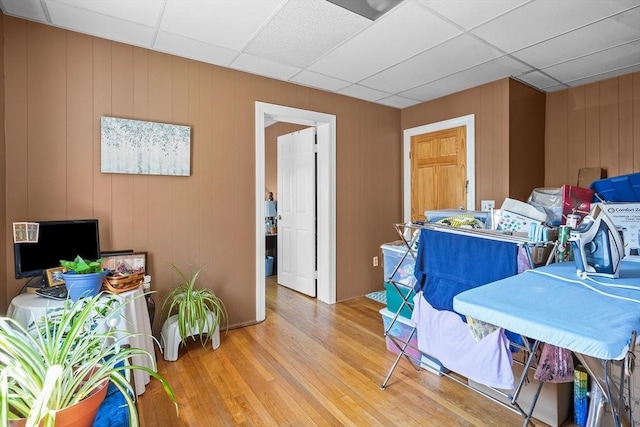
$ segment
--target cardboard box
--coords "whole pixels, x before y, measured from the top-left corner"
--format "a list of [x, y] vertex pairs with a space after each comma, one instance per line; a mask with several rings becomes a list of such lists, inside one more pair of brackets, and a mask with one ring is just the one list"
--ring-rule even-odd
[[599, 203], [604, 211], [611, 219], [618, 230], [622, 235], [624, 244], [625, 256], [634, 255], [640, 255], [640, 203]]
[[[566, 420], [569, 415], [572, 404], [572, 398], [573, 382], [566, 383], [544, 383], [533, 413], [533, 417], [551, 426], [558, 427]], [[528, 380], [523, 387], [517, 401], [520, 406], [527, 412], [530, 408], [531, 404], [539, 383], [534, 377], [535, 370], [530, 369], [527, 376]], [[485, 393], [503, 402], [508, 403], [507, 399], [490, 388], [472, 380], [468, 380], [468, 384], [472, 387]], [[514, 362], [513, 367], [514, 374], [517, 380], [522, 372], [523, 366]], [[502, 390], [503, 392], [513, 395], [513, 390]]]
[[583, 168], [579, 169], [578, 176], [577, 186], [584, 188], [589, 188], [593, 182], [607, 177], [607, 172], [605, 169], [598, 167], [593, 167], [589, 168]]

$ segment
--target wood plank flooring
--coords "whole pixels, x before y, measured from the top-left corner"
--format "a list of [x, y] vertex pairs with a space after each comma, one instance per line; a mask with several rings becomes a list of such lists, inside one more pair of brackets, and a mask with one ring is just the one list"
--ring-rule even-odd
[[[176, 418], [172, 404], [156, 381], [152, 381], [139, 400], [140, 421], [143, 427], [168, 426], [480, 426], [522, 426], [522, 417], [450, 380], [425, 371], [417, 372], [404, 358], [395, 370], [386, 389], [381, 391], [380, 386], [396, 356], [386, 349], [381, 315], [377, 312], [384, 305], [364, 297], [332, 305], [321, 303], [279, 286], [271, 280], [267, 282], [267, 319], [262, 323], [232, 330], [222, 335], [220, 349], [203, 348], [197, 340], [180, 349], [178, 361], [166, 363], [158, 351], [158, 371], [167, 378], [178, 396], [180, 415]], [[540, 422], [536, 422], [536, 426], [546, 426]]]

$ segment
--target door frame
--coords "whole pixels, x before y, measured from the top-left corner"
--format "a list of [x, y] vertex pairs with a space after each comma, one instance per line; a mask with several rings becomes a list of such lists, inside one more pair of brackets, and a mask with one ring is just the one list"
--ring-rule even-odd
[[256, 321], [264, 321], [266, 314], [264, 215], [265, 185], [265, 122], [270, 121], [278, 121], [317, 127], [317, 210], [318, 214], [317, 223], [317, 300], [333, 305], [336, 301], [336, 116], [334, 115], [255, 101], [255, 170], [255, 228], [256, 240], [255, 244], [256, 276]]
[[403, 135], [403, 205], [404, 207], [403, 212], [404, 222], [411, 222], [411, 162], [410, 158], [411, 142], [411, 138], [414, 136], [462, 126], [466, 126], [466, 163], [467, 179], [469, 184], [467, 188], [467, 194], [466, 209], [471, 210], [475, 210], [475, 114], [468, 115], [408, 129], [404, 130]]

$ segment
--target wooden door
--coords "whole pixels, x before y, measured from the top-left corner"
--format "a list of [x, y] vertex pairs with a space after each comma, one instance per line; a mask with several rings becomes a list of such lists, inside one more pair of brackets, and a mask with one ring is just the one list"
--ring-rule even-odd
[[411, 219], [423, 218], [425, 210], [466, 208], [467, 187], [466, 170], [466, 131], [465, 126], [447, 129], [419, 135], [411, 136]]

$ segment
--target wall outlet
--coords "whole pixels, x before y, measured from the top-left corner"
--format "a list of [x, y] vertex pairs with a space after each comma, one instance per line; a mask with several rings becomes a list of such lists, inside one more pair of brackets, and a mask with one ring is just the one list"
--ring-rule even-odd
[[493, 200], [482, 200], [481, 203], [481, 210], [487, 212], [494, 208], [495, 208], [495, 201]]
[[373, 259], [373, 267], [377, 267], [379, 263], [378, 256], [374, 256]]

